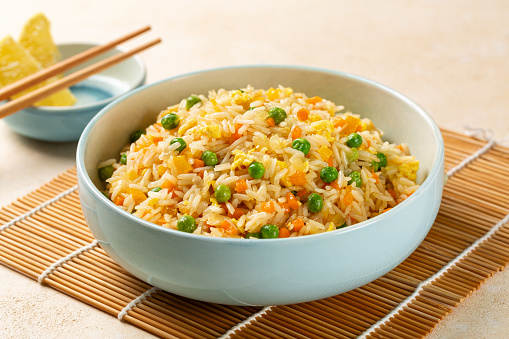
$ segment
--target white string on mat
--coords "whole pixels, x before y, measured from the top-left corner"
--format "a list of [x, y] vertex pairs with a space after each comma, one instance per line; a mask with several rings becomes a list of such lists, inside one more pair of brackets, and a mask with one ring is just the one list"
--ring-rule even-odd
[[[415, 291], [387, 315], [361, 334], [360, 338], [366, 338], [366, 336], [375, 331], [391, 318], [399, 312], [411, 302], [422, 290], [428, 284], [432, 283], [443, 275], [447, 271], [471, 252], [482, 242], [486, 240], [502, 226], [509, 221], [509, 214], [508, 214], [487, 232], [485, 235], [478, 239], [445, 266], [429, 278], [423, 281], [416, 287]], [[447, 172], [448, 177], [452, 176], [473, 161], [489, 150], [496, 143], [493, 137], [493, 133], [489, 130], [468, 128], [465, 133], [470, 136], [489, 140], [482, 148], [478, 150]]]
[[494, 146], [496, 142], [493, 136], [493, 132], [489, 129], [471, 128], [466, 127], [465, 134], [469, 136], [473, 136], [478, 138], [487, 140], [487, 143], [481, 148], [468, 157], [466, 158], [453, 168], [447, 172], [447, 177], [452, 176], [460, 170], [478, 158], [485, 153]]
[[61, 193], [31, 210], [19, 216], [5, 224], [0, 227], [0, 232], [4, 230], [18, 222], [26, 218], [42, 209], [47, 206], [57, 201], [67, 195], [77, 190], [78, 186], [74, 184], [74, 186], [67, 190]]
[[136, 298], [132, 300], [129, 304], [124, 307], [118, 315], [117, 317], [119, 320], [123, 320], [123, 318], [128, 312], [129, 311], [139, 303], [141, 302], [154, 293], [158, 292], [160, 289], [156, 287], [152, 287], [140, 295]]
[[95, 240], [94, 241], [80, 248], [55, 262], [39, 275], [38, 280], [39, 283], [42, 284], [45, 278], [64, 263], [91, 249], [97, 246], [98, 242], [99, 241]]
[[462, 252], [455, 258], [436, 273], [430, 277], [419, 284], [414, 292], [401, 303], [394, 309], [383, 318], [376, 323], [359, 336], [359, 338], [367, 338], [365, 337], [379, 328], [387, 321], [405, 307], [421, 292], [425, 285], [432, 283], [436, 280], [440, 278], [444, 273], [461, 260], [477, 247], [481, 243], [489, 238], [505, 224], [509, 221], [509, 214], [508, 214], [501, 220], [488, 232], [485, 235], [478, 239]]
[[256, 319], [257, 317], [262, 316], [272, 309], [275, 306], [266, 306], [266, 307], [250, 316], [243, 321], [234, 326], [224, 334], [220, 337], [217, 339], [223, 339], [230, 338], [230, 334], [231, 335], [238, 330], [248, 325]]

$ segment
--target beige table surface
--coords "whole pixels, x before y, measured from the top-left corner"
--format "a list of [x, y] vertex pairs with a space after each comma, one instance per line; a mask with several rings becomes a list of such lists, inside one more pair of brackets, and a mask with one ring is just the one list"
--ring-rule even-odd
[[[247, 64], [286, 64], [312, 66], [348, 72], [378, 81], [409, 96], [430, 113], [440, 126], [461, 132], [465, 126], [491, 128], [499, 139], [509, 134], [508, 112], [509, 102], [509, 1], [332, 1], [170, 1], [92, 0], [84, 1], [19, 0], [4, 1], [0, 9], [0, 37], [10, 34], [17, 37], [25, 20], [37, 12], [43, 11], [52, 22], [54, 39], [58, 42], [90, 41], [103, 43], [149, 23], [154, 30], [136, 42], [146, 41], [150, 38], [161, 37], [164, 43], [141, 54], [146, 63], [148, 74], [147, 83], [187, 72], [216, 67]], [[150, 334], [27, 278], [0, 265], [0, 338], [153, 338]], [[0, 207], [28, 193], [53, 177], [74, 165], [76, 143], [58, 144], [35, 141], [16, 135], [0, 120]], [[509, 338], [509, 270], [497, 274], [439, 325], [431, 338]]]

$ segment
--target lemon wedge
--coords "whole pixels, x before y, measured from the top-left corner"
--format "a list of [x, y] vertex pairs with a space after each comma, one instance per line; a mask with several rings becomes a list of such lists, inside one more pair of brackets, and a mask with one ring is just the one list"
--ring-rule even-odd
[[[42, 13], [34, 16], [25, 24], [19, 43], [15, 41], [9, 36], [0, 41], [0, 87], [5, 86], [17, 81], [53, 64], [59, 60], [60, 54], [50, 34], [50, 25], [48, 20]], [[35, 103], [34, 106], [70, 106], [76, 103], [76, 98], [69, 89], [64, 89]], [[11, 97], [16, 98], [58, 79], [58, 76], [49, 79], [41, 83]]]
[[[0, 86], [5, 86], [10, 84], [34, 73], [40, 70], [42, 67], [35, 58], [31, 56], [28, 52], [9, 36], [0, 41]], [[69, 89], [64, 89], [54, 94], [35, 103], [34, 106], [69, 106], [75, 103], [76, 99]], [[17, 94], [12, 98], [16, 98], [56, 80], [55, 76]]]
[[39, 13], [28, 20], [24, 26], [20, 36], [19, 43], [24, 48], [40, 63], [43, 68], [45, 68], [59, 61], [61, 56], [54, 42], [50, 32], [50, 22], [44, 14]]

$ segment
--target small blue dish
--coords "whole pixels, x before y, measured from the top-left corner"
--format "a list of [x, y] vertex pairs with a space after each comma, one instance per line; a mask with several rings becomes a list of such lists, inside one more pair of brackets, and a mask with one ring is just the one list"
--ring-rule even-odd
[[[72, 106], [58, 107], [45, 106], [29, 107], [7, 117], [3, 119], [8, 126], [16, 132], [24, 136], [40, 140], [56, 142], [64, 142], [77, 141], [89, 121], [103, 108], [118, 97], [144, 84], [146, 76], [145, 67], [140, 56], [134, 56], [122, 62], [90, 77], [83, 81], [74, 85], [70, 89], [77, 98], [76, 104]], [[90, 43], [69, 43], [57, 45], [63, 59], [67, 58], [86, 50], [97, 45]], [[70, 70], [65, 74], [72, 73], [93, 63], [122, 52], [120, 48], [115, 48]]]

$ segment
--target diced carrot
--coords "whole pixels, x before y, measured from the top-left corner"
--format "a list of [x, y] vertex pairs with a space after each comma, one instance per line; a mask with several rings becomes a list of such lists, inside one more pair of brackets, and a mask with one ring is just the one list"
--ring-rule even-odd
[[231, 139], [234, 140], [234, 141], [239, 139], [239, 138], [243, 135], [238, 133], [239, 129], [244, 125], [237, 123], [235, 125], [235, 132], [231, 135]]
[[124, 201], [124, 197], [119, 195], [117, 195], [117, 197], [115, 199], [114, 203], [118, 206], [122, 206]]
[[348, 135], [356, 131], [359, 125], [360, 127], [361, 123], [361, 120], [358, 118], [351, 116], [347, 116], [345, 119], [345, 125], [342, 130], [342, 133], [346, 135]]
[[288, 192], [286, 195], [288, 205], [289, 205], [291, 209], [295, 210], [299, 209], [300, 205], [299, 201], [297, 200], [293, 194], [294, 193]]
[[162, 225], [166, 223], [166, 220], [163, 218], [161, 218], [157, 220], [156, 223], [160, 225]]
[[303, 190], [298, 191], [297, 195], [300, 197], [302, 197], [306, 195], [307, 194], [307, 190], [305, 189], [301, 189]]
[[204, 161], [200, 159], [194, 159], [193, 166], [194, 169], [199, 168], [204, 166]]
[[162, 137], [158, 137], [150, 135], [149, 137], [148, 135], [148, 138], [152, 143], [156, 144], [160, 141], [164, 139]]
[[281, 238], [285, 238], [290, 237], [290, 231], [286, 228], [280, 228], [279, 231], [279, 236], [277, 237]]
[[310, 104], [315, 104], [322, 101], [322, 98], [318, 96], [317, 96], [310, 98], [306, 99], [306, 102]]
[[245, 179], [243, 179], [238, 181], [237, 181], [235, 185], [235, 189], [237, 193], [241, 193], [246, 191], [248, 187]]
[[337, 190], [341, 189], [340, 188], [337, 180], [333, 181], [330, 185], [332, 187]]
[[283, 209], [284, 213], [290, 213], [291, 210], [289, 204], [287, 203], [278, 203], [282, 209]]
[[274, 202], [273, 201], [269, 201], [261, 204], [261, 209], [263, 212], [272, 213], [276, 210], [275, 209]]
[[305, 175], [305, 173], [301, 171], [296, 171], [295, 173], [290, 176], [289, 175], [289, 180], [292, 185], [305, 185], [307, 182]]
[[229, 235], [235, 235], [237, 234], [237, 230], [235, 226], [234, 226], [229, 222], [227, 220], [223, 220], [220, 226], [223, 230], [223, 231]]
[[243, 215], [247, 213], [247, 211], [246, 210], [242, 208], [236, 208], [238, 207], [234, 208], [234, 212], [232, 214], [228, 209], [228, 217], [236, 219], [238, 219]]
[[345, 205], [346, 206], [350, 205], [354, 200], [354, 197], [352, 193], [350, 192], [348, 192], [343, 199], [343, 202]]
[[164, 182], [161, 186], [162, 189], [167, 188], [169, 192], [170, 191], [173, 191], [175, 189], [175, 185], [169, 180], [168, 180]]
[[296, 218], [298, 219], [294, 219], [291, 223], [293, 224], [293, 231], [298, 232], [301, 230], [304, 225], [304, 222], [302, 218]]
[[382, 213], [384, 213], [390, 210], [392, 208], [390, 207], [385, 209], [384, 209]]
[[300, 137], [302, 133], [302, 129], [297, 126], [295, 126], [292, 131], [291, 134], [292, 139], [294, 140]]
[[204, 172], [205, 172], [203, 169], [202, 171], [198, 172], [198, 175], [202, 180], [204, 176]]
[[267, 121], [269, 125], [269, 126], [274, 127], [275, 127], [276, 124], [275, 123], [274, 119], [271, 117], [270, 116], [267, 120]]
[[339, 127], [343, 127], [346, 123], [347, 122], [343, 119], [339, 117], [337, 117], [332, 120], [335, 128]]
[[327, 160], [327, 162], [328, 166], [333, 167], [334, 167], [334, 159], [333, 157], [329, 157]]
[[373, 171], [372, 175], [375, 180], [375, 184], [376, 182], [378, 185], [379, 181], [379, 176], [374, 172]]
[[302, 108], [297, 112], [297, 116], [298, 120], [303, 121], [307, 120], [309, 116], [310, 112], [306, 108]]
[[396, 199], [397, 195], [396, 197], [396, 193], [393, 189], [389, 189], [386, 191], [390, 194], [393, 199]]
[[193, 169], [192, 165], [190, 165], [186, 157], [181, 155], [173, 157], [173, 162], [178, 173], [179, 174], [181, 174], [190, 173]]

